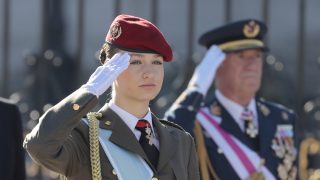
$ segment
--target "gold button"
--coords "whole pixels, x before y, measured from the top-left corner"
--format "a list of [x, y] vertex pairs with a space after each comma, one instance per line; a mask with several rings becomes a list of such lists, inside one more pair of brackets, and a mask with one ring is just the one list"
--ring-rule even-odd
[[106, 120], [105, 125], [109, 125], [107, 126], [111, 125], [111, 121], [107, 121]]
[[158, 180], [158, 178], [157, 177], [153, 177], [152, 180]]
[[78, 104], [73, 104], [73, 110], [77, 111], [78, 110], [80, 109], [80, 105]]
[[113, 176], [114, 175], [118, 175], [117, 174], [115, 170], [114, 168], [112, 171]]

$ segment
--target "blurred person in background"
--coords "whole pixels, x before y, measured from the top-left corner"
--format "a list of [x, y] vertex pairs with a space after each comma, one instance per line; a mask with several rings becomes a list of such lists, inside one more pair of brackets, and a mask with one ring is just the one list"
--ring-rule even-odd
[[[154, 99], [161, 89], [164, 76], [164, 63], [172, 60], [172, 50], [158, 28], [148, 21], [138, 17], [127, 15], [119, 15], [113, 21], [106, 37], [106, 41], [101, 50], [100, 59], [102, 63], [91, 76], [87, 83], [47, 111], [45, 114], [41, 116], [39, 122], [25, 139], [24, 146], [33, 159], [37, 162], [52, 170], [61, 174], [69, 179], [85, 180], [92, 179], [133, 179], [194, 180], [200, 179], [194, 141], [190, 134], [177, 125], [167, 121], [159, 120], [151, 111], [149, 107], [150, 100]], [[104, 93], [110, 87], [112, 87], [112, 99], [104, 105], [99, 112], [89, 112], [98, 104], [98, 97]]]
[[0, 129], [0, 136], [2, 139], [2, 144], [0, 150], [0, 180], [25, 180], [25, 155], [24, 150], [22, 146], [23, 139], [22, 138], [22, 123], [19, 110], [18, 110], [17, 106], [8, 100], [0, 97], [0, 118], [1, 122]]
[[[195, 138], [200, 165], [200, 172], [203, 180], [215, 179], [297, 179], [297, 150], [294, 124], [297, 118], [292, 111], [281, 105], [267, 101], [257, 96], [261, 83], [263, 64], [263, 53], [267, 48], [263, 41], [267, 28], [265, 24], [257, 20], [249, 19], [228, 24], [210, 31], [202, 35], [199, 40], [200, 44], [206, 47], [208, 51], [200, 63], [196, 68], [188, 86], [168, 111], [165, 118], [180, 125], [192, 134]], [[209, 88], [214, 84], [215, 86], [214, 99], [204, 104]]]

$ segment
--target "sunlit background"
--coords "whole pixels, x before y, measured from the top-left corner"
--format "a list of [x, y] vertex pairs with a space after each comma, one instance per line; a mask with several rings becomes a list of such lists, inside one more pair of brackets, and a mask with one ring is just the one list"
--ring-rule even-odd
[[[17, 103], [23, 116], [24, 134], [28, 133], [33, 127], [43, 112], [86, 82], [88, 78], [98, 65], [97, 53], [101, 46], [110, 24], [115, 16], [122, 13], [140, 16], [151, 21], [159, 27], [168, 40], [174, 51], [174, 62], [166, 65], [166, 76], [164, 86], [158, 98], [152, 102], [151, 107], [160, 117], [186, 86], [195, 66], [201, 60], [206, 50], [196, 42], [202, 33], [226, 23], [249, 18], [253, 18], [264, 21], [268, 25], [269, 29], [266, 41], [271, 50], [265, 57], [263, 85], [259, 94], [269, 100], [275, 101], [295, 110], [299, 117], [297, 133], [300, 141], [311, 137], [320, 138], [320, 85], [319, 81], [320, 73], [320, 0], [169, 0], [66, 0], [0, 0], [0, 96], [12, 99]], [[305, 141], [304, 146], [307, 152], [307, 165], [309, 176], [320, 174], [316, 169], [320, 167], [320, 158], [316, 155], [320, 150], [318, 141]], [[27, 175], [29, 180], [56, 179], [57, 175], [33, 163], [26, 154], [26, 161]], [[100, 99], [100, 106], [107, 100], [107, 94]]]

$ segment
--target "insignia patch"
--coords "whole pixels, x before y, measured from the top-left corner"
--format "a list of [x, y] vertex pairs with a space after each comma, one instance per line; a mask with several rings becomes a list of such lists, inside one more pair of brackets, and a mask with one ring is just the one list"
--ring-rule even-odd
[[243, 27], [243, 32], [245, 36], [249, 38], [253, 38], [257, 36], [258, 35], [260, 31], [260, 27], [256, 22], [252, 20], [253, 21], [251, 21]]
[[118, 22], [114, 22], [116, 23], [113, 23], [112, 27], [110, 28], [110, 32], [112, 40], [115, 40], [119, 38], [122, 32], [122, 30], [120, 24]]
[[268, 107], [262, 104], [261, 103], [260, 108], [261, 112], [266, 116], [268, 116], [270, 113], [270, 111]]
[[287, 121], [289, 118], [288, 113], [286, 112], [282, 112], [282, 118]]

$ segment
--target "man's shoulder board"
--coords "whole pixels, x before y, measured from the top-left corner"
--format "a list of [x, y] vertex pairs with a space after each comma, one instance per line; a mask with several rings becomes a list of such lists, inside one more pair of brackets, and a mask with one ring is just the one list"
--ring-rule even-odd
[[291, 109], [281, 104], [269, 101], [264, 100], [266, 99], [261, 98], [259, 99], [260, 103], [261, 103], [269, 107], [270, 108], [274, 109], [272, 110], [284, 111], [290, 114], [294, 114], [294, 111]]

